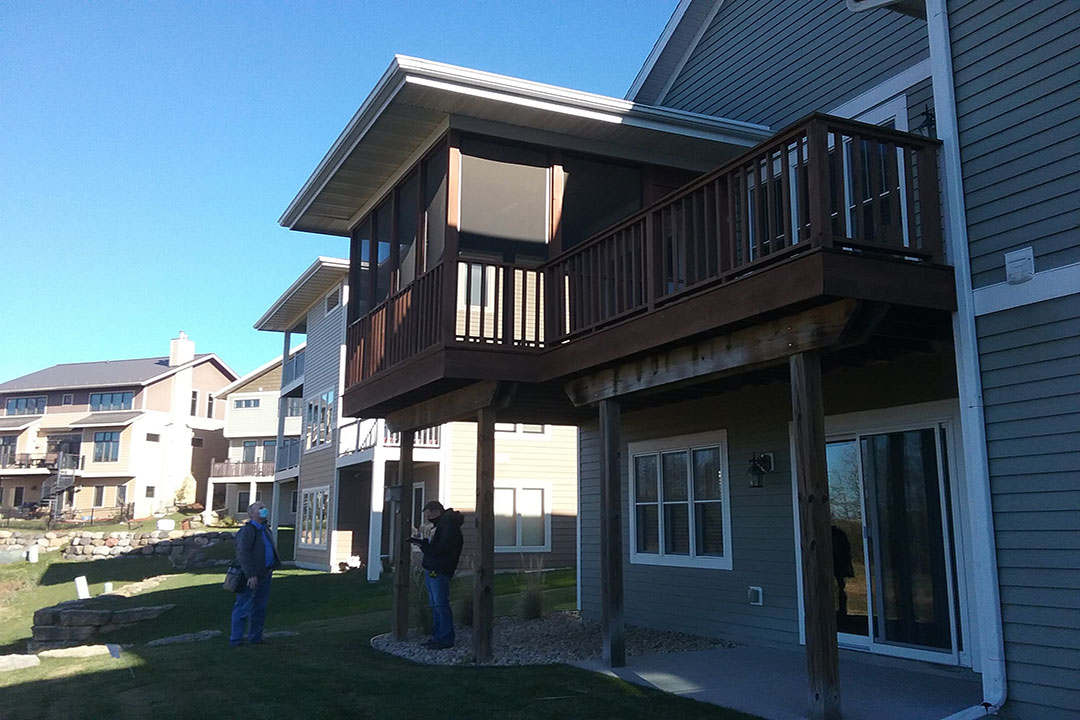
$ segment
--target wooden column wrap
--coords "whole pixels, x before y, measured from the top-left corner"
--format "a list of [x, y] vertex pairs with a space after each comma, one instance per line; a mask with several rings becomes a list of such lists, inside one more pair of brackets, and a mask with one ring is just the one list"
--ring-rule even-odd
[[411, 534], [410, 514], [411, 504], [411, 489], [414, 478], [413, 449], [414, 445], [414, 433], [410, 431], [401, 433], [400, 444], [400, 458], [398, 466], [398, 485], [400, 489], [400, 498], [394, 510], [397, 536], [390, 541], [394, 543], [394, 591], [392, 605], [392, 632], [395, 640], [403, 641], [407, 639], [409, 624], [409, 604], [408, 600], [411, 568], [411, 546], [408, 540]]
[[625, 649], [622, 538], [622, 506], [619, 449], [621, 443], [620, 424], [620, 407], [616, 400], [607, 399], [600, 402], [601, 462], [601, 501], [600, 524], [602, 626], [603, 637], [603, 659], [611, 667], [621, 667], [625, 665]]
[[494, 609], [493, 575], [494, 571], [494, 500], [495, 444], [494, 439], [495, 407], [487, 407], [478, 411], [477, 417], [476, 538], [477, 544], [474, 574], [474, 610], [473, 627], [474, 661], [478, 663], [489, 662], [492, 657], [492, 632]]

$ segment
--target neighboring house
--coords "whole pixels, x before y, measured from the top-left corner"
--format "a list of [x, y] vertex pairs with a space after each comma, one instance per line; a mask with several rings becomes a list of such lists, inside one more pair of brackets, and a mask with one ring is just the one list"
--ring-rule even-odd
[[[393, 431], [423, 433], [450, 421], [474, 420], [478, 438], [477, 599], [483, 599], [494, 562], [496, 422], [579, 424], [579, 589], [584, 616], [604, 620], [605, 658], [622, 663], [623, 623], [807, 648], [812, 718], [838, 717], [837, 647], [859, 650], [915, 671], [923, 661], [953, 667], [956, 680], [981, 677], [985, 706], [957, 707], [959, 719], [999, 708], [1015, 719], [1077, 718], [1078, 536], [1076, 510], [1080, 238], [1076, 235], [1080, 122], [1078, 9], [1068, 2], [1000, 3], [866, 0], [797, 2], [682, 0], [625, 101], [412, 58], [397, 57], [280, 220], [288, 228], [352, 238], [342, 414], [384, 418]], [[478, 602], [473, 639], [479, 660], [490, 656], [490, 607]]]
[[[377, 581], [391, 555], [392, 512], [385, 488], [396, 484], [401, 438], [387, 430], [381, 419], [341, 417], [340, 399], [344, 378], [343, 353], [349, 292], [347, 260], [319, 257], [254, 325], [259, 330], [282, 332], [286, 362], [278, 396], [283, 410], [275, 485], [271, 505], [274, 527], [295, 523], [295, 559], [301, 567], [336, 570], [353, 555], [366, 565], [368, 578]], [[496, 500], [500, 511], [499, 541], [500, 568], [507, 569], [535, 563], [548, 567], [570, 567], [576, 563], [576, 427], [507, 424], [499, 427]], [[468, 513], [475, 504], [476, 437], [471, 425], [456, 423], [430, 429], [416, 437], [415, 476], [405, 500], [410, 528], [421, 525], [423, 503], [435, 499]], [[473, 543], [471, 523], [467, 523], [463, 565], [468, 565]], [[306, 337], [303, 346], [292, 347], [295, 335]], [[290, 444], [289, 429], [300, 437], [297, 445]]]
[[[272, 497], [279, 442], [279, 401], [282, 382], [282, 358], [278, 357], [238, 379], [214, 395], [224, 406], [224, 436], [228, 443], [227, 454], [213, 460], [206, 495], [205, 508], [239, 519], [245, 519], [249, 504], [259, 499], [268, 503]], [[287, 424], [281, 439], [283, 445], [290, 448], [298, 441], [299, 423], [294, 421]], [[293, 514], [286, 506], [278, 521], [288, 525], [293, 524]]]
[[168, 357], [61, 364], [0, 384], [0, 401], [5, 411], [0, 420], [0, 508], [9, 511], [26, 502], [44, 501], [56, 513], [79, 518], [124, 512], [143, 518], [173, 503], [188, 474], [196, 481], [191, 500], [204, 496], [212, 458], [224, 456], [223, 411], [213, 394], [237, 376], [216, 354], [194, 354], [194, 343], [182, 332], [171, 343]]

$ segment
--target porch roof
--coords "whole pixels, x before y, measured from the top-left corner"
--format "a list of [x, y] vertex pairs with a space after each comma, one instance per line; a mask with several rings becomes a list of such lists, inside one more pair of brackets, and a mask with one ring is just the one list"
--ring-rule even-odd
[[272, 305], [253, 326], [258, 330], [283, 332], [287, 331], [306, 332], [306, 316], [308, 311], [319, 298], [345, 279], [349, 269], [349, 260], [345, 259], [320, 256], [308, 267]]
[[120, 412], [102, 412], [90, 414], [83, 418], [70, 423], [69, 428], [115, 427], [128, 425], [144, 413], [141, 411], [122, 411]]
[[23, 430], [42, 419], [42, 415], [35, 415], [31, 416], [22, 416], [0, 417], [0, 431], [19, 431]]
[[343, 236], [402, 170], [450, 127], [492, 134], [506, 133], [560, 147], [705, 171], [773, 134], [766, 126], [648, 105], [405, 56], [397, 56], [278, 222], [291, 229]]

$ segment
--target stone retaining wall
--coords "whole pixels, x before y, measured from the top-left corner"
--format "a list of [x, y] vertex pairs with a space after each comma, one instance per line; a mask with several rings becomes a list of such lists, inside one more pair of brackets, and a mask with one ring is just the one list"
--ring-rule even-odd
[[116, 610], [87, 608], [83, 601], [73, 601], [35, 611], [32, 632], [32, 640], [28, 642], [28, 652], [35, 653], [42, 650], [83, 644], [94, 639], [100, 634], [131, 626], [139, 622], [155, 618], [174, 607], [169, 605], [138, 607]]
[[31, 532], [0, 530], [0, 551], [20, 551], [36, 545], [40, 552], [62, 552], [65, 560], [90, 561], [112, 557], [163, 554], [176, 556], [189, 554], [197, 548], [203, 548], [221, 541], [234, 540], [235, 533], [223, 531], [208, 531], [186, 530], [135, 532], [119, 531], [113, 532], [75, 531]]

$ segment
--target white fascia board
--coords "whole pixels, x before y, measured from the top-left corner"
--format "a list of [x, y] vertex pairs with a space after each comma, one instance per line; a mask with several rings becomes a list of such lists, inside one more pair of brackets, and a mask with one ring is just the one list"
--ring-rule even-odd
[[319, 256], [290, 286], [255, 323], [253, 327], [257, 330], [263, 330], [272, 317], [286, 305], [296, 293], [315, 277], [324, 268], [348, 272], [349, 266], [349, 260], [347, 259]]
[[668, 43], [674, 34], [692, 1], [693, 0], [681, 0], [676, 8], [638, 73], [624, 98], [630, 100], [637, 94], [650, 75], [656, 63], [666, 48]]

